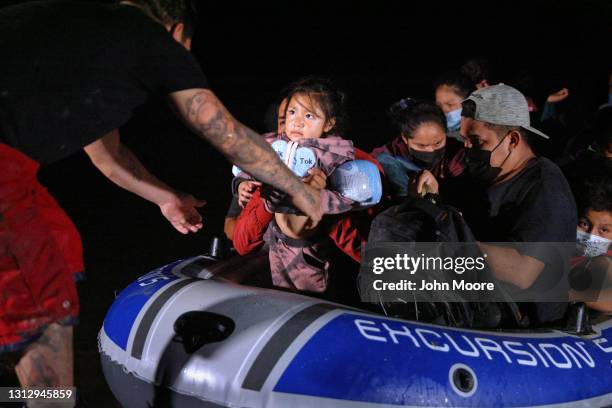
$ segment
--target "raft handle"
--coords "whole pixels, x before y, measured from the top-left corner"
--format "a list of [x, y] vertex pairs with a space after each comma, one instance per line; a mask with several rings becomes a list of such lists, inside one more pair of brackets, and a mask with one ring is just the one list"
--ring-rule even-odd
[[223, 341], [231, 335], [235, 328], [235, 324], [233, 320], [226, 316], [215, 313], [204, 311], [191, 311], [185, 313], [178, 317], [174, 324], [174, 330], [176, 334], [174, 340], [182, 343], [187, 353], [191, 354], [207, 344]]

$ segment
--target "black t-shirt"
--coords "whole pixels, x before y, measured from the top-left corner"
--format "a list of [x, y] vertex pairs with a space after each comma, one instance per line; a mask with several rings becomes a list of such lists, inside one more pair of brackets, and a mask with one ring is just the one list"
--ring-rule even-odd
[[53, 162], [71, 154], [127, 122], [136, 107], [144, 104], [149, 97], [166, 95], [179, 90], [208, 87], [206, 78], [192, 55], [173, 39], [164, 27], [133, 6], [59, 0], [55, 1], [37, 1], [0, 9], [0, 132], [0, 141], [13, 147], [41, 163]]
[[[482, 242], [553, 243], [575, 243], [577, 219], [576, 205], [569, 186], [560, 169], [547, 158], [534, 158], [529, 162], [524, 170], [510, 180], [492, 186], [487, 190], [488, 202], [488, 217], [482, 217], [473, 229], [478, 240]], [[543, 293], [550, 290], [551, 285], [557, 284], [555, 293], [567, 293], [567, 278], [561, 274], [566, 272], [566, 265], [570, 255], [567, 251], [567, 245], [518, 245], [517, 249], [523, 254], [542, 261], [546, 266], [530, 289], [534, 293]], [[540, 322], [552, 321], [561, 318], [565, 310], [566, 303], [537, 303], [537, 317]]]

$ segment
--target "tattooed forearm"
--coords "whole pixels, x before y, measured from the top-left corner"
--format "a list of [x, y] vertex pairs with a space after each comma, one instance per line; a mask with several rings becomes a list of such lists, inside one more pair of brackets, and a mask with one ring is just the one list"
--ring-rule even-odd
[[306, 194], [303, 184], [280, 160], [263, 138], [256, 133], [239, 122], [228, 112], [217, 98], [209, 91], [201, 91], [187, 99], [185, 106], [189, 122], [201, 136], [210, 142], [230, 159], [234, 163], [260, 180], [292, 195], [299, 194]]

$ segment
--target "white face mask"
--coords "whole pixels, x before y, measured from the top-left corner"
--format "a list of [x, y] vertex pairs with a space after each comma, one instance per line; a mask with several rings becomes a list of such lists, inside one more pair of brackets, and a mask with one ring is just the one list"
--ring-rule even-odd
[[577, 230], [577, 249], [579, 253], [587, 257], [593, 257], [601, 255], [607, 252], [612, 241], [594, 234], [586, 233], [580, 230]]

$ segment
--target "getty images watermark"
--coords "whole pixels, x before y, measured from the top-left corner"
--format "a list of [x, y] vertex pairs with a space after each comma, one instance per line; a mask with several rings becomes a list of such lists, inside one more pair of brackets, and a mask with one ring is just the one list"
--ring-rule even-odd
[[475, 271], [483, 271], [487, 266], [486, 261], [487, 253], [477, 257], [427, 256], [423, 254], [412, 256], [405, 253], [389, 257], [380, 256], [372, 258], [372, 273], [379, 276], [386, 271], [398, 271], [405, 274], [413, 275], [420, 271], [425, 273], [425, 278], [420, 280], [420, 285], [415, 281], [403, 278], [398, 281], [388, 282], [382, 279], [374, 279], [373, 286], [375, 290], [490, 290], [494, 290], [495, 286], [494, 282], [473, 282], [462, 279], [451, 279], [451, 282], [445, 281], [437, 281], [433, 275], [431, 281], [427, 279], [426, 272], [436, 272], [440, 271], [446, 274], [453, 272], [458, 275]]
[[[359, 278], [359, 286], [362, 300], [368, 302], [485, 302], [567, 302], [571, 291], [573, 300], [590, 301], [596, 300], [608, 289], [605, 274], [585, 273], [577, 274], [571, 269], [577, 256], [575, 243], [487, 243], [483, 248], [492, 248], [495, 254], [491, 255], [476, 243], [441, 243], [437, 242], [389, 243], [368, 243], [364, 248]], [[540, 273], [529, 288], [522, 289], [496, 278], [492, 268], [504, 268], [505, 272], [519, 274], [525, 272], [520, 256], [499, 258], [502, 251], [508, 254], [526, 255], [541, 261], [543, 266]]]

